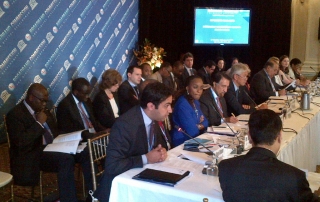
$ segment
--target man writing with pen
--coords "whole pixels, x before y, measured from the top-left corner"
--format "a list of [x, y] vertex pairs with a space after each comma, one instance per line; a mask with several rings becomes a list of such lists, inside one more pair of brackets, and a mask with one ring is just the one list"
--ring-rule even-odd
[[248, 66], [247, 65], [242, 63], [238, 63], [238, 64], [233, 65], [230, 70], [229, 75], [231, 77], [232, 81], [227, 91], [224, 96], [225, 100], [226, 100], [227, 108], [228, 115], [233, 115], [237, 116], [241, 114], [250, 114], [256, 110], [259, 109], [266, 109], [268, 105], [264, 104], [260, 105], [261, 106], [256, 106], [255, 102], [252, 100], [247, 91], [246, 86], [245, 86], [248, 79], [248, 75], [250, 74], [250, 70]]
[[230, 84], [230, 80], [229, 76], [225, 73], [224, 72], [220, 72], [212, 75], [213, 84], [211, 88], [204, 91], [201, 97], [200, 98], [200, 104], [201, 110], [209, 122], [209, 126], [217, 126], [224, 122], [234, 123], [238, 122], [238, 119], [234, 116], [228, 116], [226, 101], [224, 98], [224, 96], [227, 91]]

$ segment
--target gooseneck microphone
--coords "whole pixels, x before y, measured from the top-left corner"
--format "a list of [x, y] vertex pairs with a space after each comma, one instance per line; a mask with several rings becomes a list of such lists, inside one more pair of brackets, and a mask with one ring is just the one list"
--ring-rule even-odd
[[211, 105], [216, 113], [217, 113], [220, 118], [227, 126], [232, 132], [236, 137], [239, 143], [239, 145], [237, 147], [237, 153], [240, 154], [242, 153], [244, 149], [243, 145], [241, 145], [239, 137], [237, 136], [238, 134], [238, 132], [235, 132], [225, 120], [220, 114], [214, 105], [211, 102]]
[[255, 108], [257, 106], [256, 102], [252, 99], [246, 91], [245, 89], [244, 91], [245, 93], [250, 100], [250, 102], [251, 100], [253, 104], [254, 102]]
[[176, 125], [175, 124], [175, 128], [180, 132], [181, 132], [188, 137], [196, 142], [208, 151], [208, 154], [211, 155], [216, 156], [213, 152], [206, 147], [203, 143], [201, 143], [193, 137], [187, 133], [180, 127]]
[[314, 72], [318, 73], [311, 65], [310, 67]]

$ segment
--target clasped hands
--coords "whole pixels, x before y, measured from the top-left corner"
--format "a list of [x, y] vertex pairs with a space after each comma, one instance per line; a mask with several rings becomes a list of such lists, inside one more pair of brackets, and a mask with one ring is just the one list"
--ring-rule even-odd
[[166, 149], [161, 146], [161, 144], [160, 144], [155, 148], [151, 150], [151, 151], [146, 154], [147, 159], [148, 163], [154, 163], [161, 162], [165, 160], [167, 156], [167, 152]]

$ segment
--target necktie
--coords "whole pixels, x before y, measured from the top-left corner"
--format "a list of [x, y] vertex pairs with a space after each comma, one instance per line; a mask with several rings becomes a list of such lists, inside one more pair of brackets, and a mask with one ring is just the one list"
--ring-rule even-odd
[[139, 97], [139, 91], [137, 86], [132, 87], [134, 88], [135, 94], [136, 92], [137, 97]]
[[44, 125], [43, 126], [45, 130], [44, 137], [46, 144], [51, 144], [53, 142], [53, 138], [51, 132], [49, 131], [51, 131], [49, 127], [46, 122], [42, 124]]
[[82, 103], [80, 102], [79, 101], [78, 106], [80, 110], [80, 113], [84, 121], [85, 127], [86, 129], [93, 128], [91, 121], [90, 121], [85, 112], [82, 106]]
[[165, 139], [167, 144], [168, 150], [172, 148], [171, 147], [169, 143], [166, 131], [164, 126], [162, 122], [160, 120], [158, 123], [163, 135]]
[[217, 97], [216, 100], [217, 104], [221, 117], [223, 117], [223, 112], [222, 108], [219, 97]]
[[151, 151], [153, 147], [154, 139], [154, 135], [155, 123], [153, 120], [150, 125], [150, 129], [148, 141], [149, 151]]
[[189, 69], [190, 75], [190, 76], [194, 75], [192, 69], [192, 68]]
[[237, 89], [236, 92], [236, 97], [239, 102], [239, 89]]

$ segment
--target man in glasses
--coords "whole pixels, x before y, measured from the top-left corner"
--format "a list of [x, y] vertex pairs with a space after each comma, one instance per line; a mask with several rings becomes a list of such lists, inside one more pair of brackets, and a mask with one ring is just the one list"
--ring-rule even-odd
[[77, 202], [74, 174], [74, 165], [76, 161], [84, 165], [89, 165], [89, 169], [83, 170], [89, 173], [85, 178], [86, 184], [92, 185], [90, 178], [90, 167], [88, 153], [81, 153], [74, 155], [57, 152], [42, 152], [46, 145], [52, 143], [54, 137], [59, 134], [56, 124], [52, 115], [46, 107], [49, 95], [47, 89], [42, 85], [38, 83], [34, 83], [29, 88], [25, 99], [8, 112], [6, 120], [10, 143], [10, 168], [14, 178], [15, 184], [25, 186], [33, 186], [38, 185], [40, 177], [40, 170], [52, 172], [57, 172], [60, 198], [60, 202]]
[[[232, 81], [229, 86], [228, 90], [225, 94], [224, 97], [227, 103], [228, 115], [235, 114], [236, 116], [240, 114], [249, 114], [256, 110], [255, 105], [255, 104], [249, 95], [246, 89], [246, 85], [248, 78], [249, 73], [250, 75], [250, 70], [248, 66], [242, 63], [237, 63], [231, 67], [229, 75], [231, 77]], [[267, 108], [267, 105], [262, 105], [258, 108]]]

